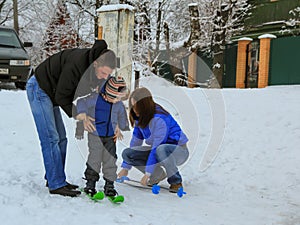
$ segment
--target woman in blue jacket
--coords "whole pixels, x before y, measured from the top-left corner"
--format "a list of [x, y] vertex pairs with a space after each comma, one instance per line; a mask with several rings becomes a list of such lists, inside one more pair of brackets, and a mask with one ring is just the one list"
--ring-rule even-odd
[[[133, 166], [145, 173], [141, 180], [141, 184], [146, 185], [150, 185], [155, 184], [162, 180], [167, 176], [167, 180], [170, 185], [170, 192], [176, 192], [182, 185], [182, 178], [178, 170], [177, 166], [181, 165], [187, 160], [189, 153], [187, 146], [188, 139], [172, 116], [161, 106], [153, 101], [152, 95], [148, 89], [144, 88], [139, 88], [133, 91], [129, 99], [130, 112], [129, 116], [131, 124], [134, 128], [132, 137], [129, 148], [125, 149], [122, 154], [123, 159], [122, 170], [118, 173], [118, 177], [127, 176], [130, 169]], [[142, 146], [144, 139], [147, 146]]]

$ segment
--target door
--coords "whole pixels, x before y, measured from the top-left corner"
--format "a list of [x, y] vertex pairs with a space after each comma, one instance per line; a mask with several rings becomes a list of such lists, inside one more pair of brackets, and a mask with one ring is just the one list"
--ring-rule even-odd
[[281, 85], [300, 84], [300, 66], [299, 62], [300, 56], [300, 39], [299, 35], [294, 37], [288, 37], [273, 39], [271, 42], [270, 66], [269, 71], [269, 85]]
[[259, 61], [259, 41], [252, 41], [248, 46], [247, 51], [247, 62], [246, 77], [245, 84], [246, 88], [257, 88], [258, 86], [258, 79]]
[[233, 44], [231, 45], [226, 45], [225, 54], [225, 62], [224, 73], [222, 81], [223, 85], [223, 88], [235, 88], [236, 86], [236, 69], [237, 55], [237, 51], [238, 47], [237, 44]]

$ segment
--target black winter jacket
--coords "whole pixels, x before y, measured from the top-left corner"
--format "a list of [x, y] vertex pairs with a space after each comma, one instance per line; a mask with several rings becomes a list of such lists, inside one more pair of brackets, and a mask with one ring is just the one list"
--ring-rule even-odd
[[[64, 50], [49, 57], [36, 68], [35, 75], [41, 89], [45, 91], [52, 101], [54, 105], [59, 105], [69, 117], [72, 117], [72, 108], [74, 111], [73, 102], [76, 97], [85, 95], [91, 92], [91, 90], [97, 86], [97, 78], [94, 71], [93, 66], [90, 66], [97, 58], [107, 50], [107, 43], [103, 40], [96, 40], [92, 48], [86, 49], [70, 49]], [[81, 77], [85, 81], [85, 85], [82, 85]], [[80, 80], [80, 87], [77, 91], [79, 82]], [[73, 116], [77, 113], [73, 111]]]

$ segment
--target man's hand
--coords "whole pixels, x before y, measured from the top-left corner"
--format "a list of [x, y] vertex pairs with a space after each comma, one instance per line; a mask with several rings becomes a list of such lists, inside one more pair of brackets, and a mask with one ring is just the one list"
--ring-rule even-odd
[[91, 133], [95, 131], [96, 131], [96, 129], [93, 123], [95, 120], [95, 119], [89, 116], [88, 117], [85, 113], [81, 113], [76, 116], [77, 121], [78, 120], [82, 120], [83, 121], [84, 129]]
[[86, 116], [87, 118], [86, 113], [81, 113], [76, 116], [76, 120], [78, 120], [82, 121], [86, 120]]
[[95, 131], [96, 131], [96, 129], [93, 123], [95, 120], [95, 119], [89, 116], [87, 116], [86, 120], [83, 121], [84, 126], [85, 130], [86, 130], [91, 133]]
[[81, 121], [77, 121], [76, 125], [75, 138], [79, 140], [82, 140], [84, 137], [84, 129], [83, 122]]

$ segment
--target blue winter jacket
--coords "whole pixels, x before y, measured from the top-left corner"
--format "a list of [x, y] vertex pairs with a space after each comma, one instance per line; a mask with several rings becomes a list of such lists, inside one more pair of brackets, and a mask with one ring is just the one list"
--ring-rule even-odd
[[[158, 105], [156, 105], [156, 112], [153, 119], [150, 122], [145, 128], [141, 128], [137, 126], [138, 122], [136, 119], [135, 126], [133, 132], [132, 138], [130, 143], [130, 147], [138, 146], [142, 146], [144, 139], [146, 144], [151, 146], [151, 151], [147, 160], [145, 172], [152, 174], [154, 170], [156, 162], [158, 162], [156, 158], [156, 149], [159, 145], [164, 144], [184, 145], [188, 142], [188, 138], [183, 132], [178, 124], [173, 117], [169, 113], [165, 114], [161, 107]], [[123, 161], [122, 166], [124, 168], [130, 169], [132, 166]]]
[[103, 87], [100, 94], [95, 92], [91, 93], [88, 97], [82, 98], [77, 101], [77, 113], [86, 113], [89, 117], [95, 118], [95, 122], [96, 130], [93, 134], [103, 137], [109, 137], [114, 136], [115, 131], [117, 124], [122, 131], [129, 130], [129, 124], [127, 115], [124, 104], [120, 101], [116, 103], [112, 104], [113, 103], [108, 102], [102, 97], [101, 93], [104, 93], [104, 87]]

